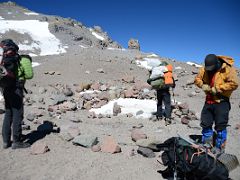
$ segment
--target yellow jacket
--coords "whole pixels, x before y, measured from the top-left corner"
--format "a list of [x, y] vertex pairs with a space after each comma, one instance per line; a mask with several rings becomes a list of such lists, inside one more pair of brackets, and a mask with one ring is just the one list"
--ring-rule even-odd
[[[214, 96], [214, 100], [217, 102], [220, 102], [221, 96], [230, 98], [229, 97], [231, 96], [232, 92], [238, 88], [238, 79], [236, 69], [233, 67], [234, 59], [230, 57], [226, 56], [216, 56], [220, 58], [221, 58], [224, 62], [219, 70], [216, 72], [215, 77], [214, 86], [218, 92], [216, 96]], [[203, 84], [207, 84], [210, 85], [210, 81], [207, 73], [206, 72], [204, 67], [202, 67], [199, 71], [198, 75], [195, 78], [195, 82], [194, 80], [195, 85], [201, 88]]]

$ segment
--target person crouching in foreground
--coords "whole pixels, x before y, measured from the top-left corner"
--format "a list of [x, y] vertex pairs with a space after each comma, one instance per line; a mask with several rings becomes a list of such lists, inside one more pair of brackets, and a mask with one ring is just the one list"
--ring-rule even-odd
[[[234, 61], [231, 57], [225, 56], [217, 56], [214, 54], [208, 54], [205, 59], [205, 67], [200, 68], [199, 72], [195, 78], [195, 85], [202, 89], [206, 95], [205, 103], [202, 110], [201, 115], [201, 122], [200, 124], [202, 128], [202, 143], [206, 145], [210, 145], [209, 148], [212, 148], [215, 144], [215, 146], [212, 150], [216, 153], [224, 152], [225, 147], [227, 138], [227, 129], [229, 117], [229, 112], [231, 108], [229, 99], [233, 91], [238, 88], [238, 82], [236, 69], [233, 66]], [[213, 143], [213, 136], [214, 132], [212, 127], [215, 122], [216, 139]]]

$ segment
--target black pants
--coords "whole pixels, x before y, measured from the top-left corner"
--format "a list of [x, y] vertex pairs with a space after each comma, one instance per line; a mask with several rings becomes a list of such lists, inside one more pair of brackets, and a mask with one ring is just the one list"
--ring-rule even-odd
[[231, 108], [230, 102], [228, 101], [222, 101], [222, 102], [215, 104], [209, 104], [205, 103], [201, 113], [201, 124], [200, 124], [202, 128], [212, 128], [213, 124], [214, 122], [215, 124], [215, 130], [218, 131], [226, 129], [226, 128], [228, 124], [229, 116], [229, 112]]
[[[160, 89], [162, 90], [157, 90], [157, 116], [160, 117], [165, 116], [167, 118], [171, 118], [171, 98], [170, 94], [169, 89]], [[165, 109], [163, 114], [162, 103], [164, 103]]]
[[8, 143], [10, 142], [11, 138], [11, 128], [12, 126], [13, 138], [13, 142], [19, 142], [21, 138], [22, 132], [21, 124], [23, 119], [23, 89], [18, 87], [13, 87], [15, 88], [7, 88], [3, 90], [3, 94], [5, 102], [5, 114], [3, 122], [2, 130], [3, 142]]

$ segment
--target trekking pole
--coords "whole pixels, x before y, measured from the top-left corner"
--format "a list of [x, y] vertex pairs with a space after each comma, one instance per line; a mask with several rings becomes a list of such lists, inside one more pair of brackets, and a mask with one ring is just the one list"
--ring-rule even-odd
[[172, 88], [172, 96], [174, 105], [176, 105], [176, 101], [174, 92], [174, 88]]
[[174, 175], [173, 180], [177, 180], [177, 168], [176, 163], [177, 165], [176, 154], [176, 139], [174, 139], [174, 172], [173, 177]]
[[28, 94], [28, 92], [26, 88], [24, 87], [23, 89], [26, 94]]

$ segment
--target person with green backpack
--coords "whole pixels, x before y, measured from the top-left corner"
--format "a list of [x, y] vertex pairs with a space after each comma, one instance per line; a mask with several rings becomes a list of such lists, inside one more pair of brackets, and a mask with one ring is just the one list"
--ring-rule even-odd
[[[18, 53], [19, 47], [10, 39], [5, 39], [0, 42], [0, 47], [2, 50], [2, 54], [0, 62], [0, 87], [2, 91], [5, 103], [5, 114], [2, 128], [3, 146], [4, 150], [12, 145], [12, 149], [25, 148], [30, 147], [30, 144], [21, 141], [22, 133], [22, 126], [21, 128], [23, 117], [23, 105], [24, 89], [24, 85], [27, 79], [33, 79], [33, 72], [31, 60], [30, 56], [20, 56]], [[11, 144], [11, 133], [13, 142]], [[12, 133], [10, 132], [12, 128]]]

